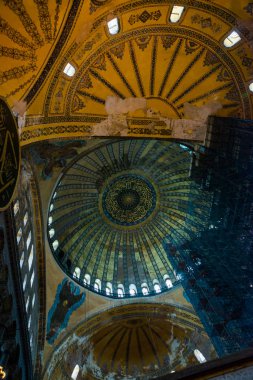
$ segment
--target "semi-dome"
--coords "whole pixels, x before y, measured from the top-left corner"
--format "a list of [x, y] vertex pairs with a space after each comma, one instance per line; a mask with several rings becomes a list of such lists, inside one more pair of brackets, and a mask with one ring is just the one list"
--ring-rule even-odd
[[178, 143], [149, 140], [109, 140], [80, 155], [65, 171], [59, 179], [51, 199], [48, 217], [48, 236], [53, 254], [62, 269], [73, 279], [81, 285], [106, 296], [120, 298], [153, 295], [168, 291], [179, 279], [167, 257], [166, 248], [168, 244], [178, 245], [189, 239], [190, 235], [205, 226], [205, 207], [208, 203], [208, 198], [204, 197], [189, 176], [192, 149]]

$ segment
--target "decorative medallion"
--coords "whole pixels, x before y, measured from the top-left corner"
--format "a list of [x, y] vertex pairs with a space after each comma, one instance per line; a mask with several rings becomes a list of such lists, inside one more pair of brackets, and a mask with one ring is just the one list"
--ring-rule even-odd
[[129, 174], [117, 177], [107, 185], [103, 195], [102, 206], [103, 204], [103, 210], [107, 218], [114, 223], [126, 226], [130, 226], [138, 224], [146, 220], [153, 211], [156, 205], [156, 193], [154, 188], [148, 180], [140, 176], [132, 174]]
[[20, 153], [19, 138], [16, 123], [11, 111], [8, 106], [4, 99], [0, 96], [0, 210], [2, 211], [7, 208], [12, 200], [16, 185], [19, 173], [20, 161]]

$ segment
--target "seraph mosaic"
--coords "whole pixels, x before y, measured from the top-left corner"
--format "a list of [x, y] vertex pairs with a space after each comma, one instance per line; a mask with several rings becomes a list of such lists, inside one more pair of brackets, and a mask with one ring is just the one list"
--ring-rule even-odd
[[48, 314], [47, 327], [47, 332], [46, 339], [49, 344], [53, 344], [54, 342], [61, 332], [61, 331], [67, 327], [70, 317], [73, 312], [80, 307], [85, 300], [85, 293], [80, 293], [80, 288], [66, 278], [58, 286], [57, 288], [55, 300]]
[[56, 168], [61, 168], [65, 167], [68, 161], [78, 155], [78, 148], [84, 147], [87, 143], [84, 141], [75, 141], [67, 142], [59, 141], [61, 142], [52, 143], [44, 142], [36, 145], [36, 148], [31, 148], [30, 152], [34, 161], [37, 165], [41, 165], [41, 177], [46, 180], [51, 178]]

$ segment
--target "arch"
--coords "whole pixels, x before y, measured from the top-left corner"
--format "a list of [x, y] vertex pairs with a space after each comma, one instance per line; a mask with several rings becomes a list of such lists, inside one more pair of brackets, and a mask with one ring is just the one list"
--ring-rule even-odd
[[63, 70], [64, 74], [68, 76], [69, 77], [73, 77], [75, 74], [76, 70], [74, 66], [69, 62], [68, 62], [64, 68]]
[[108, 31], [110, 35], [114, 35], [119, 33], [120, 29], [119, 19], [116, 17], [112, 18], [111, 20], [107, 21], [107, 23]]
[[79, 267], [75, 267], [75, 269], [73, 275], [75, 278], [79, 279], [80, 278], [81, 270]]
[[175, 23], [177, 23], [180, 19], [184, 10], [184, 8], [185, 7], [181, 6], [174, 5], [171, 12], [170, 17], [170, 22]]
[[123, 284], [119, 284], [117, 288], [117, 291], [118, 297], [123, 298], [125, 294], [124, 289], [124, 288]]
[[129, 294], [132, 296], [136, 296], [137, 294], [137, 289], [135, 285], [136, 284], [130, 284], [129, 289]]
[[94, 283], [94, 290], [97, 292], [101, 291], [101, 280], [100, 279], [96, 279]]
[[49, 235], [51, 239], [54, 235], [55, 233], [55, 231], [52, 227], [49, 231]]
[[147, 283], [142, 283], [141, 285], [142, 293], [144, 296], [149, 294], [149, 289]]
[[87, 272], [84, 276], [84, 277], [83, 281], [85, 285], [90, 285], [91, 277]]
[[224, 39], [223, 43], [225, 47], [230, 48], [235, 45], [239, 42], [240, 42], [241, 38], [239, 34], [234, 30], [232, 30], [228, 36]]
[[165, 274], [163, 277], [163, 278], [168, 289], [172, 288], [173, 286], [172, 282], [168, 274]]
[[160, 293], [161, 291], [161, 287], [159, 281], [156, 279], [154, 279], [153, 282], [155, 293]]
[[197, 360], [201, 363], [203, 363], [207, 361], [203, 354], [197, 349], [194, 349], [194, 354]]
[[107, 282], [106, 285], [105, 292], [106, 290], [106, 295], [112, 295], [113, 291], [112, 284], [111, 282]]
[[56, 240], [52, 243], [54, 251], [56, 251], [57, 247], [58, 249], [59, 244], [58, 240]]

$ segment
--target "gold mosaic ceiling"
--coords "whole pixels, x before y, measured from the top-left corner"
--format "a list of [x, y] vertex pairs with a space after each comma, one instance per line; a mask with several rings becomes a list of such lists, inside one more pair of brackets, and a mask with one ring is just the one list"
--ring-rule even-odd
[[90, 319], [86, 323], [79, 326], [59, 345], [57, 350], [50, 359], [50, 364], [46, 367], [44, 379], [64, 379], [66, 375], [70, 376], [76, 364], [80, 366], [80, 373], [77, 379], [107, 379], [111, 378], [120, 379], [147, 379], [184, 368], [186, 366], [196, 365], [198, 362], [194, 355], [194, 348], [199, 347], [209, 359], [216, 357], [214, 351], [196, 316], [190, 312], [170, 305], [146, 304], [133, 304], [114, 308]]
[[[67, 1], [46, 2], [16, 0], [11, 2], [1, 0], [1, 67], [7, 68], [0, 75], [1, 92], [12, 106], [14, 100], [26, 99], [29, 105], [26, 131], [22, 136], [22, 144], [46, 138], [91, 136], [92, 127], [106, 118], [105, 103], [107, 96], [116, 96], [123, 99], [130, 97], [146, 97], [147, 106], [164, 117], [177, 118], [185, 117], [183, 106], [186, 101], [198, 107], [211, 101], [217, 101], [224, 105], [219, 115], [226, 116], [231, 115], [252, 118], [252, 96], [247, 88], [253, 76], [253, 62], [251, 48], [252, 32], [248, 30], [252, 16], [252, 4], [247, 1], [198, 1], [180, 0], [176, 3], [185, 7], [184, 12], [179, 22], [174, 24], [169, 22], [169, 16], [175, 1], [97, 1]], [[158, 118], [150, 131], [150, 120], [144, 112], [139, 110], [129, 115], [130, 136], [155, 137], [159, 135], [169, 137], [165, 122]], [[223, 40], [234, 27], [243, 39], [231, 49], [224, 48]], [[113, 15], [118, 16], [120, 24], [120, 32], [113, 36], [108, 33], [106, 20]], [[73, 78], [68, 77], [62, 72], [68, 61], [75, 67], [76, 72]]]

